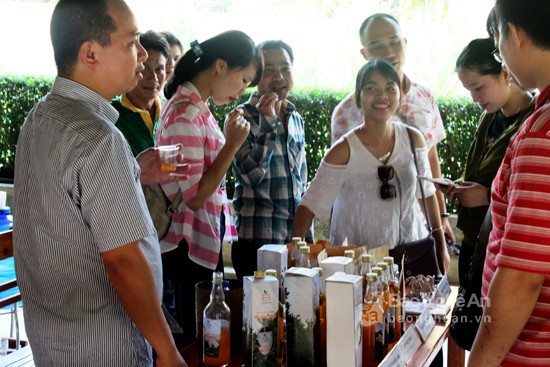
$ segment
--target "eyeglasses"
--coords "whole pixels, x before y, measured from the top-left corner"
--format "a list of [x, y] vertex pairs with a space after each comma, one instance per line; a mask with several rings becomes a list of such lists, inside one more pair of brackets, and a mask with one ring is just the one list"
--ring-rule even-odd
[[503, 59], [502, 56], [501, 56], [498, 48], [495, 48], [492, 52], [492, 54], [494, 58], [497, 62], [501, 64], [503, 63]]
[[388, 201], [393, 200], [396, 196], [396, 191], [393, 185], [388, 183], [389, 180], [393, 179], [394, 175], [394, 170], [392, 166], [388, 165], [385, 165], [378, 167], [378, 178], [382, 181], [382, 185], [380, 188], [380, 195], [383, 200]]

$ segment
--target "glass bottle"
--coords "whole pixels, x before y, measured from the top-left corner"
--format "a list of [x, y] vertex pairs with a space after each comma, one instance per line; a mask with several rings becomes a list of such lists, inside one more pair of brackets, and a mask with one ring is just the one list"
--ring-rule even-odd
[[310, 248], [304, 241], [300, 248], [300, 257], [299, 255], [297, 266], [300, 267], [311, 268], [310, 259]]
[[292, 240], [292, 247], [290, 257], [290, 267], [292, 267], [296, 266], [296, 263], [299, 256], [299, 248], [298, 243], [302, 241], [303, 240], [299, 237], [292, 237], [291, 242]]
[[378, 276], [374, 273], [366, 273], [367, 283], [366, 292], [364, 298], [362, 324], [363, 333], [362, 356], [362, 367], [369, 367], [378, 366], [379, 362], [384, 358], [385, 354], [384, 346], [385, 334], [384, 312], [378, 300], [377, 281]]
[[223, 272], [213, 272], [212, 289], [209, 302], [203, 312], [203, 361], [205, 365], [218, 367], [226, 365], [230, 363], [230, 328], [231, 312], [224, 300], [225, 298], [222, 286], [223, 280]]
[[376, 264], [383, 270], [382, 280], [384, 287], [384, 297], [388, 304], [388, 309], [386, 313], [386, 318], [388, 326], [389, 332], [387, 336], [388, 352], [395, 346], [395, 304], [394, 306], [390, 299], [391, 298], [388, 278], [389, 276], [389, 265], [385, 262], [380, 262]]
[[384, 296], [388, 291], [386, 290], [388, 286], [384, 281], [383, 270], [380, 266], [376, 266], [372, 268], [373, 272], [377, 274], [376, 287], [378, 294], [378, 299], [379, 303], [382, 308], [384, 313], [385, 327], [385, 331], [384, 335], [385, 337], [384, 342], [385, 350], [384, 354], [388, 353], [387, 352], [388, 343], [387, 343], [389, 332], [389, 323], [385, 322], [387, 321], [386, 314], [388, 313], [389, 307], [388, 299]]
[[397, 342], [400, 338], [402, 330], [402, 307], [401, 294], [396, 273], [394, 263], [394, 258], [390, 256], [386, 257], [385, 256], [383, 261], [387, 263], [389, 268], [387, 274], [388, 282], [390, 293], [390, 308], [393, 306], [395, 310], [395, 342]]
[[322, 366], [326, 366], [327, 350], [327, 335], [326, 312], [326, 286], [325, 281], [323, 277], [323, 269], [320, 267], [314, 267], [313, 269], [318, 271], [319, 275], [320, 292], [319, 299], [319, 303], [320, 307], [319, 311], [320, 329], [320, 338], [321, 354], [321, 358]]
[[372, 255], [370, 254], [362, 254], [361, 257], [361, 267], [359, 276], [360, 275], [361, 275], [363, 279], [363, 295], [365, 295], [366, 289], [367, 280], [366, 278], [366, 274], [372, 272]]
[[[281, 292], [284, 292], [281, 287], [281, 282], [279, 282], [279, 296], [278, 319], [278, 324], [277, 347], [277, 363], [280, 367], [283, 363], [283, 347], [285, 343], [285, 334], [284, 336], [285, 328], [285, 308], [283, 300], [285, 295]], [[277, 271], [274, 269], [266, 269], [265, 275], [270, 275], [277, 278]]]
[[353, 250], [345, 250], [344, 252], [344, 256], [352, 259], [352, 269], [350, 274], [355, 275], [357, 275], [357, 272], [355, 264], [355, 251]]

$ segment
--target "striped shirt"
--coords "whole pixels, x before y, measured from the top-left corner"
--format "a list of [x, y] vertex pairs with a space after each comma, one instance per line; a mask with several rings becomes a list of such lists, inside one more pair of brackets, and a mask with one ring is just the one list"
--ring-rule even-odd
[[[225, 239], [231, 241], [236, 234], [232, 222], [232, 218], [228, 204], [223, 180], [215, 191], [204, 203], [200, 209], [193, 211], [187, 207], [186, 203], [196, 195], [203, 173], [211, 167], [225, 142], [225, 138], [215, 119], [202, 99], [198, 91], [189, 81], [178, 88], [177, 92], [165, 105], [161, 113], [155, 134], [155, 146], [182, 143], [184, 149], [180, 152], [184, 157], [183, 163], [189, 163], [189, 180], [175, 182], [163, 183], [162, 188], [169, 199], [173, 201], [180, 187], [182, 192], [182, 201], [176, 213], [172, 217], [172, 221], [168, 232], [161, 242], [161, 248], [164, 253], [177, 247], [181, 240], [185, 239], [189, 245], [189, 258], [198, 264], [210, 269], [215, 269], [218, 261], [221, 246], [220, 235], [220, 218], [223, 209], [226, 220], [226, 232]], [[171, 105], [183, 101], [190, 102], [179, 105], [172, 110]]]
[[87, 87], [67, 79], [57, 77], [49, 94], [33, 108], [23, 126], [18, 140], [16, 158], [14, 204], [14, 254], [16, 273], [23, 301], [26, 329], [37, 366], [152, 366], [151, 348], [129, 318], [108, 278], [101, 254], [138, 240], [151, 264], [160, 297], [162, 288], [160, 253], [155, 231], [147, 210], [139, 179], [140, 170], [123, 135], [113, 126], [119, 115], [105, 99]]
[[537, 97], [537, 107], [533, 114], [519, 129], [516, 137], [509, 146], [492, 188], [492, 206], [493, 226], [487, 250], [482, 287], [483, 297], [487, 295], [490, 283], [498, 267], [504, 267], [527, 272], [545, 274], [545, 280], [534, 308], [523, 330], [503, 361], [501, 366], [550, 366], [550, 181], [550, 86]]
[[244, 109], [244, 116], [250, 123], [250, 133], [233, 160], [232, 164], [235, 180], [234, 206], [236, 214], [236, 222], [239, 238], [258, 244], [281, 244], [290, 242], [292, 226], [295, 212], [307, 185], [307, 167], [306, 163], [304, 121], [292, 103], [288, 103], [285, 113], [287, 120], [287, 135], [278, 116], [270, 120], [260, 115], [256, 107], [259, 97], [257, 93], [253, 93], [248, 102], [238, 107]]

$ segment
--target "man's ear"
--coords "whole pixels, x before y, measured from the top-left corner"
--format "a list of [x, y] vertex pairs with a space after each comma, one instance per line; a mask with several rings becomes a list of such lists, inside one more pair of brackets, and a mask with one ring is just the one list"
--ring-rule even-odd
[[515, 47], [518, 49], [524, 46], [527, 40], [527, 39], [526, 35], [523, 29], [519, 28], [514, 24], [508, 21], [507, 25], [509, 29], [509, 37], [511, 37], [514, 42]]
[[98, 54], [97, 43], [90, 41], [86, 41], [82, 43], [82, 44], [79, 50], [79, 58], [81, 62], [85, 65], [89, 67], [93, 67], [97, 66], [98, 62], [97, 58]]
[[361, 48], [360, 52], [364, 59], [367, 60], [368, 60], [368, 56], [367, 55], [364, 47], [362, 48]]

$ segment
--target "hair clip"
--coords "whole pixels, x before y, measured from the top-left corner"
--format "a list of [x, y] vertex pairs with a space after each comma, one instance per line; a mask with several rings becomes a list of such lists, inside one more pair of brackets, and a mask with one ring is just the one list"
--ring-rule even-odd
[[194, 53], [197, 59], [201, 57], [204, 53], [198, 41], [196, 40], [192, 42], [191, 42], [190, 46]]

